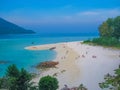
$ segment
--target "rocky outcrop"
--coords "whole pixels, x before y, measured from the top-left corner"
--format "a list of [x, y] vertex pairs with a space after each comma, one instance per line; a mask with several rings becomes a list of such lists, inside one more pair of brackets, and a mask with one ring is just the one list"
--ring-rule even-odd
[[35, 67], [38, 68], [55, 68], [57, 64], [58, 66], [59, 62], [49, 61], [45, 61], [47, 62], [42, 62]]

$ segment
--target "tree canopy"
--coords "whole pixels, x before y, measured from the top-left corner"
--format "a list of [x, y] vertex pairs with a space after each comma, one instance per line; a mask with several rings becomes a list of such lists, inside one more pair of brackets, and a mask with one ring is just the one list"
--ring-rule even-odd
[[120, 38], [120, 16], [115, 17], [117, 18], [109, 18], [99, 26], [99, 33], [101, 37], [114, 37], [118, 39]]
[[39, 90], [57, 90], [58, 86], [58, 80], [56, 78], [49, 76], [44, 76], [46, 77], [42, 77], [39, 82]]
[[13, 64], [13, 65], [8, 66], [8, 68], [7, 68], [5, 77], [1, 78], [0, 81], [0, 89], [3, 88], [11, 90], [28, 90], [30, 82], [30, 81], [32, 78], [31, 74], [29, 73], [24, 69], [23, 68], [20, 70], [16, 67], [17, 66]]

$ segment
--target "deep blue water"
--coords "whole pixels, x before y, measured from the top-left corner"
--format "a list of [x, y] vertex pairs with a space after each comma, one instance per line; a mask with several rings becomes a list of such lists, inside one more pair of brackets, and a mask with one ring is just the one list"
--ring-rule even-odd
[[59, 36], [61, 37], [57, 36], [49, 36], [33, 35], [1, 35], [0, 38], [0, 61], [5, 61], [9, 63], [4, 64], [0, 64], [0, 76], [3, 76], [5, 73], [5, 71], [8, 65], [12, 64], [16, 64], [19, 68], [24, 68], [31, 72], [37, 72], [37, 70], [33, 67], [36, 65], [41, 62], [51, 60], [55, 58], [56, 56], [56, 52], [54, 51], [47, 50], [43, 50], [35, 51], [25, 50], [24, 47], [33, 45], [44, 44], [54, 43], [63, 42], [74, 41], [78, 41], [90, 39], [94, 37], [98, 37], [96, 36]]

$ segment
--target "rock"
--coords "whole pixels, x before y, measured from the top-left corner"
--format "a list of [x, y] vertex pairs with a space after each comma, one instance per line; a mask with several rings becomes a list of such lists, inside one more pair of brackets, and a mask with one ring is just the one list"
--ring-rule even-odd
[[55, 47], [53, 47], [48, 50], [53, 50], [57, 48]]
[[59, 62], [49, 61], [45, 61], [47, 62], [42, 62], [35, 67], [38, 68], [55, 68], [57, 64], [58, 66]]

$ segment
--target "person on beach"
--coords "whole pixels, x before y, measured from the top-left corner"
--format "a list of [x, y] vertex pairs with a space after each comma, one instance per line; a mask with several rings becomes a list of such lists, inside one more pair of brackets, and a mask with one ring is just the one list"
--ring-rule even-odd
[[64, 88], [60, 89], [63, 90], [70, 90], [67, 85], [64, 85]]
[[95, 54], [94, 56], [93, 54], [92, 58], [96, 58]]
[[82, 55], [83, 58], [86, 56]]

